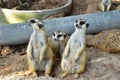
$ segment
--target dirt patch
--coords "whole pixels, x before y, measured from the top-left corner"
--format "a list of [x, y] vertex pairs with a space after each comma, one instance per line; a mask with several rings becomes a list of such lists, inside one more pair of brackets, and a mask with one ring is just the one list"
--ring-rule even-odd
[[[24, 54], [23, 56], [18, 54], [10, 54], [12, 55], [3, 56], [1, 57], [0, 55], [1, 60], [0, 58], [0, 75], [6, 75], [14, 73], [13, 72], [19, 71], [23, 70], [22, 71], [27, 69], [27, 65], [26, 64], [27, 62], [26, 57]], [[26, 66], [25, 67], [25, 65], [26, 65]]]
[[[99, 51], [101, 50], [94, 48], [90, 47], [88, 48], [87, 49], [87, 60], [86, 69], [84, 73], [80, 75], [80, 78], [78, 79], [89, 80], [87, 79], [92, 80], [100, 79], [103, 80], [107, 80], [105, 79], [109, 80], [113, 79], [114, 80], [119, 80], [120, 78], [120, 63], [119, 65], [120, 58], [120, 54], [109, 54], [105, 52]], [[7, 80], [9, 76], [9, 79], [13, 80], [17, 79], [18, 80], [23, 79], [27, 80], [31, 79], [36, 80], [36, 79], [40, 79], [43, 77], [34, 78], [31, 76], [27, 77], [29, 76], [17, 76], [13, 74], [14, 72], [23, 71], [27, 70], [28, 69], [26, 55], [27, 54], [23, 55], [14, 54], [12, 55], [5, 56], [1, 58], [0, 59], [0, 73], [1, 77], [0, 77], [1, 79], [5, 79]], [[60, 65], [60, 61], [56, 61], [54, 64], [54, 65], [51, 75], [53, 77], [47, 78], [42, 78], [45, 80], [47, 79], [60, 80], [58, 79], [63, 80], [75, 80], [73, 75], [68, 75], [66, 78], [62, 79], [61, 77], [62, 71]], [[44, 72], [43, 74], [42, 72], [40, 76], [44, 76]], [[8, 76], [5, 76], [6, 75]]]
[[36, 10], [49, 9], [55, 8], [65, 5], [67, 2], [67, 0], [2, 0], [4, 1], [1, 0], [1, 4], [0, 5], [5, 8], [13, 9], [24, 10]]

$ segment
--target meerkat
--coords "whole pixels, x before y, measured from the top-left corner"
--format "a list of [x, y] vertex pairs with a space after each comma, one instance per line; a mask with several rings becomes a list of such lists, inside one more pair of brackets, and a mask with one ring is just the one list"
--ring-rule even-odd
[[42, 22], [40, 20], [36, 19], [30, 19], [26, 21], [31, 27], [32, 25], [33, 30], [33, 34], [32, 32], [29, 43], [27, 49], [27, 55], [29, 70], [29, 74], [33, 74], [33, 76], [38, 76], [37, 71], [45, 71], [45, 76], [49, 76], [50, 75], [53, 63], [53, 53], [51, 47], [49, 46], [47, 37], [46, 32], [44, 28], [44, 26]]
[[109, 11], [111, 8], [112, 4], [112, 0], [101, 0], [101, 3], [100, 1], [98, 8], [99, 6], [100, 11]]
[[116, 10], [120, 10], [120, 5], [119, 5], [114, 9]]
[[68, 41], [64, 50], [61, 63], [61, 67], [63, 71], [63, 75], [62, 73], [61, 77], [65, 77], [69, 74], [74, 74], [74, 77], [77, 78], [78, 78], [80, 73], [83, 73], [85, 69], [86, 59], [86, 31], [89, 25], [86, 21], [87, 20], [81, 19], [80, 20], [76, 20], [75, 24], [74, 22], [75, 30], [70, 37]]
[[65, 32], [61, 31], [54, 31], [52, 34], [52, 36], [48, 38], [49, 42], [49, 43], [51, 46], [54, 53], [54, 58], [57, 59], [61, 59], [62, 58], [62, 54], [63, 52], [69, 37]]
[[99, 48], [107, 52], [111, 52], [115, 53], [116, 52], [120, 52], [120, 32], [115, 32], [117, 33], [110, 33], [103, 44], [101, 45], [96, 45], [95, 47]]

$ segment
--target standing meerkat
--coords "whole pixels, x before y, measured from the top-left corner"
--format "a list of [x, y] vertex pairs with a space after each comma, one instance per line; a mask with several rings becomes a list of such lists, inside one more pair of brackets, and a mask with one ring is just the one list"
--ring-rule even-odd
[[45, 71], [45, 76], [49, 76], [50, 75], [53, 63], [53, 53], [50, 47], [49, 46], [47, 37], [46, 32], [44, 28], [44, 26], [42, 22], [37, 19], [29, 19], [31, 20], [27, 20], [26, 22], [31, 25], [33, 29], [33, 33], [31, 35], [29, 43], [27, 49], [28, 67], [29, 65], [29, 75], [31, 72], [34, 76], [38, 76], [37, 73], [37, 71]]
[[78, 78], [80, 73], [84, 72], [85, 68], [86, 60], [86, 31], [89, 25], [90, 24], [86, 23], [86, 20], [82, 19], [78, 20], [76, 20], [75, 24], [74, 22], [75, 30], [71, 36], [70, 37], [68, 41], [64, 50], [63, 57], [62, 55], [61, 67], [64, 73], [63, 73], [61, 77], [65, 77], [69, 74], [74, 74], [74, 77], [77, 78]]
[[109, 11], [111, 8], [112, 4], [112, 0], [101, 0], [100, 4], [99, 2], [99, 7], [100, 11]]
[[69, 37], [65, 32], [61, 31], [54, 31], [52, 34], [52, 36], [48, 38], [49, 42], [49, 43], [51, 46], [54, 53], [54, 57], [56, 58], [60, 58], [61, 60], [63, 52], [63, 51], [65, 47]]

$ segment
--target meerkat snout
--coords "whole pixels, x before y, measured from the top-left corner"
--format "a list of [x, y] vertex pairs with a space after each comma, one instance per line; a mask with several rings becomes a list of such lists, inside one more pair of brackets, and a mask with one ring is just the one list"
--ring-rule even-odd
[[86, 21], [87, 20], [81, 19], [80, 20], [76, 20], [76, 23], [75, 21], [74, 26], [77, 28], [81, 28], [85, 26], [87, 29], [89, 25]]

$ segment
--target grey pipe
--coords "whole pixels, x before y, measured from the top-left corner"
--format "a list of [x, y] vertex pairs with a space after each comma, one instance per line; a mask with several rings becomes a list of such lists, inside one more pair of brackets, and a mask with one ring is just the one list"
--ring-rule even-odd
[[[87, 33], [88, 33], [92, 34], [97, 33], [103, 30], [116, 28], [120, 28], [120, 11], [109, 11], [107, 12], [103, 12], [91, 14], [87, 14], [83, 15], [72, 16], [60, 18], [49, 19], [43, 20], [48, 36], [51, 35], [52, 32], [56, 30], [59, 30], [64, 31], [69, 34], [71, 34], [74, 30], [73, 24], [77, 18], [78, 19], [82, 18], [86, 19], [89, 24], [89, 27]], [[32, 28], [26, 24], [24, 23], [21, 23], [17, 24], [1, 24], [0, 27], [0, 45], [11, 45], [27, 43], [32, 32]]]

